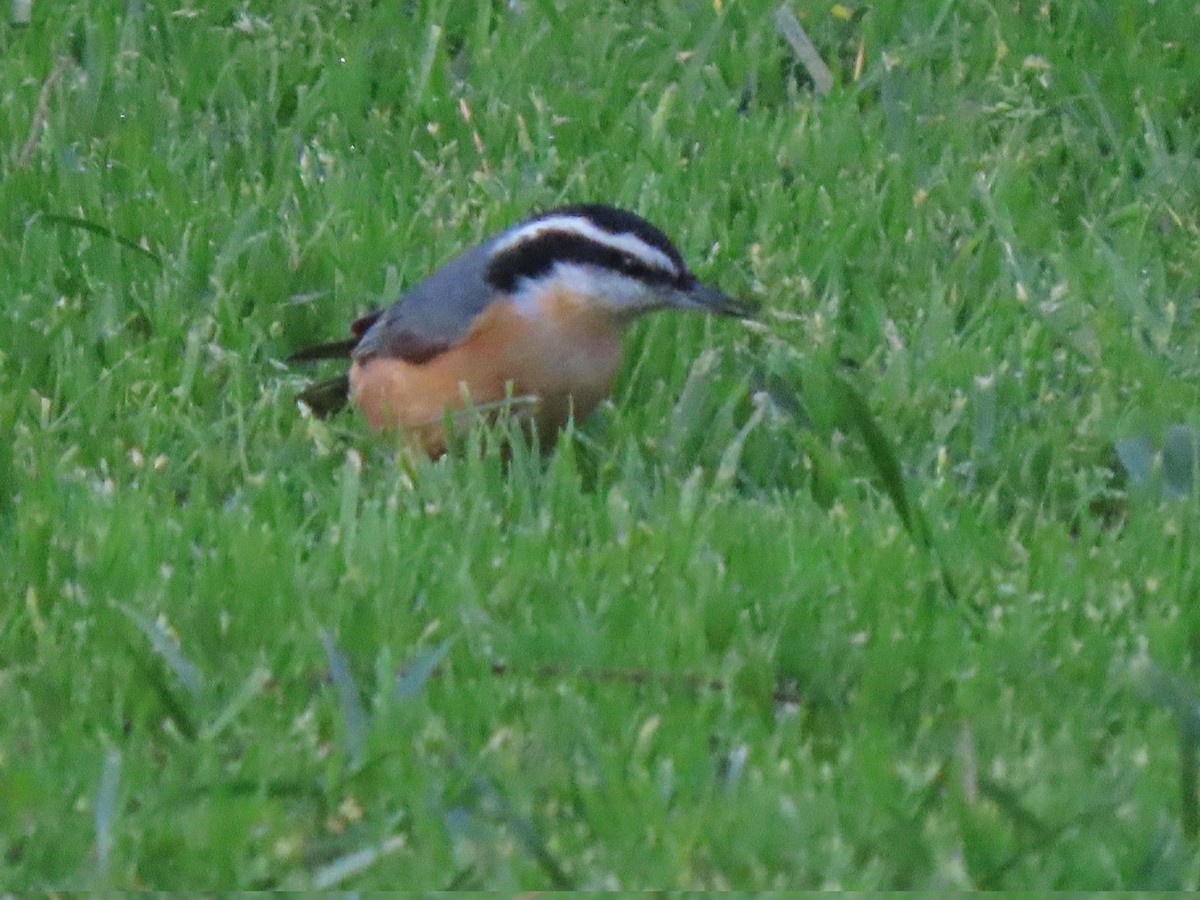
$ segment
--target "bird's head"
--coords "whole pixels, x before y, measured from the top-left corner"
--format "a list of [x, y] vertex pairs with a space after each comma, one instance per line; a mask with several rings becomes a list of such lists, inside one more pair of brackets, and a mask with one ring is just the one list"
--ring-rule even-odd
[[493, 288], [512, 297], [517, 306], [533, 305], [548, 292], [572, 295], [582, 304], [592, 305], [619, 320], [628, 321], [645, 312], [667, 308], [690, 309], [724, 316], [745, 317], [751, 313], [748, 307], [718, 289], [700, 282], [691, 272], [679, 252], [663, 232], [634, 213], [601, 204], [582, 204], [558, 208], [531, 218], [501, 233], [491, 243], [485, 278]]

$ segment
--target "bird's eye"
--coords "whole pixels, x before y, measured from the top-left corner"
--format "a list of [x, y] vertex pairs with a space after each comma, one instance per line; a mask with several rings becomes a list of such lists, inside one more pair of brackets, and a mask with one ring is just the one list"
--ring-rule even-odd
[[627, 255], [621, 255], [618, 262], [620, 270], [626, 273], [632, 273], [636, 271], [638, 267], [638, 262], [634, 257]]

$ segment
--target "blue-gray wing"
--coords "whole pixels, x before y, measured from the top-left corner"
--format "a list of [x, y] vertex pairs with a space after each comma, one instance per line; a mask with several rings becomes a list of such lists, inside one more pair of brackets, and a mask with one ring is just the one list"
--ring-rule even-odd
[[495, 292], [484, 278], [490, 251], [488, 244], [469, 249], [439, 268], [407, 292], [401, 300], [389, 308], [361, 321], [367, 326], [351, 351], [353, 358], [360, 362], [375, 356], [398, 358], [415, 363], [426, 362], [465, 338], [474, 320], [491, 303]]

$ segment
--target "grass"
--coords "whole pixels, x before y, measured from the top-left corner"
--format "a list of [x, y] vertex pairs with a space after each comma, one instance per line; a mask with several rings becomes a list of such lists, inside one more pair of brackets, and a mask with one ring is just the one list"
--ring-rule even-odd
[[[208, 3], [175, 9], [132, 3], [35, 3], [31, 27], [0, 27], [0, 600], [0, 883], [16, 889], [349, 888], [1193, 888], [1200, 882], [1196, 782], [1200, 678], [1200, 496], [1195, 477], [1200, 408], [1200, 18], [1192, 3], [804, 2], [793, 7], [836, 77], [832, 93], [816, 98], [763, 2], [584, 3]], [[292, 399], [309, 376], [279, 362], [301, 343], [328, 338], [462, 247], [535, 208], [589, 198], [630, 205], [672, 233], [702, 276], [764, 305], [761, 327], [662, 315], [635, 328], [614, 399], [544, 460], [520, 448], [506, 466], [486, 433], [464, 457], [407, 465], [353, 413], [323, 423], [301, 416]]]

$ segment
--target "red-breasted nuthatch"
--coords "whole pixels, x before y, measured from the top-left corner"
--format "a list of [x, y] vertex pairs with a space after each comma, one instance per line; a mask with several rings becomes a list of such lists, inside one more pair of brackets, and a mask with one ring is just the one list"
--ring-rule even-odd
[[327, 414], [352, 399], [375, 429], [396, 429], [432, 457], [446, 451], [446, 416], [469, 407], [484, 408], [514, 397], [528, 400], [513, 412], [534, 425], [543, 444], [548, 445], [571, 416], [582, 421], [609, 393], [620, 363], [622, 331], [636, 317], [651, 310], [676, 308], [742, 318], [750, 313], [745, 305], [696, 279], [666, 234], [636, 214], [599, 203], [556, 208], [512, 226], [442, 265], [388, 309], [372, 312], [352, 323], [350, 339], [298, 350], [290, 361], [350, 356], [349, 375], [311, 387], [300, 396], [317, 414]]

